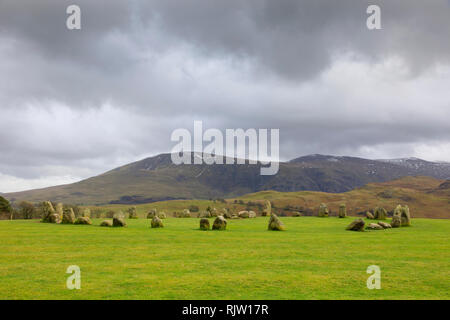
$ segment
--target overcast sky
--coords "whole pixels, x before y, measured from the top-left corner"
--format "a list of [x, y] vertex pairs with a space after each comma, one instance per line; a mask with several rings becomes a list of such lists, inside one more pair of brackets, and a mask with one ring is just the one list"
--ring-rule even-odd
[[[152, 1], [78, 0], [0, 0], [0, 192], [8, 192], [72, 182], [98, 174], [120, 165], [171, 150], [174, 145], [169, 138], [175, 128], [193, 129], [193, 120], [202, 120], [205, 128], [280, 128], [280, 157], [285, 160], [312, 153], [358, 156], [372, 158], [419, 157], [428, 160], [450, 161], [450, 0], [329, 1], [259, 0], [156, 0]], [[381, 8], [382, 30], [368, 30], [366, 9], [369, 4], [378, 4]], [[71, 3], [81, 6], [81, 30], [68, 30], [66, 9]]]

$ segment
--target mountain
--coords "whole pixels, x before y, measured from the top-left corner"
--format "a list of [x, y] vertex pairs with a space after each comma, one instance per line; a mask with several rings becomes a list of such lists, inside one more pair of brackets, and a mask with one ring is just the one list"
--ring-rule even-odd
[[348, 191], [372, 182], [384, 182], [407, 176], [428, 176], [440, 179], [448, 179], [450, 175], [450, 164], [428, 162], [420, 159], [370, 160], [361, 158], [320, 155], [311, 155], [294, 159], [288, 162], [281, 162], [278, 174], [273, 176], [260, 176], [260, 164], [228, 165], [173, 165], [170, 154], [160, 154], [160, 155], [129, 164], [88, 179], [72, 184], [28, 191], [4, 194], [10, 201], [27, 200], [35, 202], [47, 200], [76, 204], [105, 204], [112, 203], [134, 204], [176, 199], [200, 199], [237, 197], [244, 194], [267, 190], [289, 192], [305, 190], [339, 193]]

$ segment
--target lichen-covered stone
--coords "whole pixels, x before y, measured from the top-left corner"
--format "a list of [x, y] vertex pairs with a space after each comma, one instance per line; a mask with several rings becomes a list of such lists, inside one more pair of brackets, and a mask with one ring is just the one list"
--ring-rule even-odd
[[283, 231], [285, 230], [285, 226], [284, 225], [281, 221], [276, 214], [272, 213], [269, 220], [268, 226], [268, 230], [275, 231]]
[[129, 219], [138, 219], [137, 210], [135, 206], [132, 207], [128, 209]]
[[380, 221], [379, 220], [378, 224], [385, 229], [387, 229], [391, 228], [391, 225], [387, 223]]
[[346, 205], [347, 204], [341, 204], [339, 208], [339, 218], [345, 218], [347, 216]]
[[116, 215], [113, 219], [113, 227], [125, 227], [126, 225], [125, 219], [120, 214]]
[[42, 222], [45, 222], [50, 223], [50, 215], [54, 214], [56, 213], [51, 202], [50, 201], [46, 201], [42, 203], [42, 208], [41, 206], [42, 212]]
[[346, 230], [353, 231], [364, 231], [364, 229], [365, 223], [363, 219], [359, 218], [351, 222], [346, 228]]
[[218, 216], [215, 220], [212, 227], [213, 230], [226, 230], [227, 223], [226, 219], [222, 216]]
[[264, 216], [270, 216], [272, 212], [272, 208], [271, 203], [269, 200], [266, 200], [264, 203], [263, 209], [261, 215]]
[[200, 221], [200, 229], [203, 230], [210, 230], [210, 223], [208, 219], [206, 218], [202, 218]]
[[405, 205], [405, 206], [398, 205], [394, 211], [394, 216], [399, 216], [401, 221], [401, 226], [410, 226], [411, 224], [411, 218], [410, 214], [409, 207]]
[[329, 215], [329, 211], [327, 205], [325, 203], [321, 203], [319, 207], [318, 216], [321, 217], [328, 217]]
[[151, 222], [151, 228], [163, 228], [164, 226], [162, 221], [159, 217], [155, 216], [155, 218], [154, 216]]
[[366, 228], [366, 229], [375, 230], [383, 230], [384, 228], [380, 225], [377, 223], [370, 223]]
[[240, 211], [238, 214], [239, 217], [244, 219], [249, 218], [249, 212], [247, 211]]
[[113, 222], [110, 220], [105, 220], [101, 222], [100, 225], [100, 226], [107, 227], [111, 227], [113, 226]]
[[379, 220], [385, 220], [387, 215], [387, 211], [383, 208], [382, 207], [378, 207], [374, 209], [374, 219]]
[[182, 215], [183, 218], [190, 218], [191, 216], [190, 210], [188, 209], [184, 209]]
[[65, 208], [63, 211], [62, 225], [63, 224], [74, 224], [76, 220], [74, 212], [72, 208]]
[[253, 211], [249, 211], [248, 213], [248, 217], [251, 218], [256, 218], [256, 213]]
[[157, 209], [153, 209], [155, 208], [151, 209], [150, 210], [147, 214], [147, 219], [151, 219], [157, 215]]
[[392, 218], [392, 219], [390, 224], [392, 228], [399, 228], [401, 225], [401, 220], [400, 216], [396, 215], [395, 214]]
[[63, 205], [62, 203], [58, 203], [55, 208], [56, 215], [57, 213], [60, 218], [61, 221], [63, 218]]
[[161, 219], [166, 219], [166, 217], [167, 217], [165, 212], [161, 212], [156, 215]]
[[374, 216], [371, 212], [367, 211], [366, 214], [366, 218], [369, 219], [373, 220], [374, 218]]
[[92, 223], [89, 217], [79, 217], [75, 222], [76, 225], [91, 225]]
[[49, 223], [54, 223], [58, 224], [61, 223], [61, 219], [59, 214], [55, 213], [53, 213], [49, 215], [48, 220]]

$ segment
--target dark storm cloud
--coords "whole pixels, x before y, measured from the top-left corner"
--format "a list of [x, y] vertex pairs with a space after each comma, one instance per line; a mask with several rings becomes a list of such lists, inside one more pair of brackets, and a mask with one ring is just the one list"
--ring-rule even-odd
[[[177, 127], [191, 128], [193, 120], [204, 120], [205, 127], [230, 128], [281, 128], [281, 156], [286, 159], [307, 153], [330, 153], [369, 156], [429, 156], [450, 160], [450, 154], [440, 151], [450, 142], [448, 122], [450, 98], [448, 91], [450, 83], [450, 2], [445, 0], [423, 1], [327, 1], [251, 0], [205, 1], [195, 0], [173, 1], [86, 1], [31, 1], [1, 0], [0, 5], [0, 104], [4, 116], [0, 120], [0, 174], [24, 178], [59, 177], [64, 167], [76, 180], [143, 156], [171, 150], [170, 133]], [[67, 6], [76, 3], [82, 8], [82, 30], [70, 31], [65, 27]], [[379, 4], [382, 10], [382, 30], [370, 31], [366, 28], [366, 9], [369, 4]]]

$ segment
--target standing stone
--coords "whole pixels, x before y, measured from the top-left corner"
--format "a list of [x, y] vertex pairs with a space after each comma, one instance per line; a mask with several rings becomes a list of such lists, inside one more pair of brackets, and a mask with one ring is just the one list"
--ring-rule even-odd
[[285, 230], [285, 226], [284, 225], [281, 221], [276, 214], [272, 213], [269, 220], [268, 226], [268, 230], [275, 231], [283, 231]]
[[59, 214], [55, 213], [53, 213], [49, 215], [48, 220], [49, 223], [54, 223], [58, 224], [61, 223], [61, 219]]
[[111, 227], [113, 226], [113, 222], [110, 220], [105, 220], [101, 222], [100, 226], [107, 227]]
[[202, 218], [200, 221], [200, 229], [203, 230], [210, 230], [210, 223], [208, 219], [206, 218]]
[[226, 217], [228, 213], [228, 209], [227, 208], [223, 208], [219, 210], [219, 215], [223, 215], [222, 216]]
[[249, 211], [248, 213], [248, 217], [251, 218], [256, 218], [256, 213], [253, 211]]
[[366, 214], [367, 219], [369, 219], [373, 220], [374, 218], [374, 216], [371, 212], [367, 211]]
[[409, 207], [405, 205], [405, 206], [398, 205], [394, 211], [394, 216], [399, 216], [401, 221], [401, 226], [410, 226], [411, 224], [411, 218], [410, 214]]
[[271, 215], [272, 205], [271, 207], [271, 202], [268, 200], [266, 200], [263, 207], [262, 214], [260, 215], [265, 216], [269, 216]]
[[383, 208], [382, 207], [378, 207], [374, 209], [374, 219], [381, 220], [385, 220], [387, 215], [387, 211]]
[[56, 206], [55, 210], [58, 215], [60, 218], [61, 221], [63, 218], [63, 205], [62, 203], [58, 203]]
[[318, 216], [321, 217], [328, 217], [329, 215], [329, 211], [327, 205], [323, 203], [321, 203], [319, 207]]
[[210, 211], [211, 217], [217, 217], [218, 215], [218, 210], [216, 208], [212, 208]]
[[223, 216], [218, 216], [215, 220], [212, 227], [213, 230], [226, 230], [227, 222]]
[[137, 210], [135, 206], [132, 207], [128, 209], [129, 219], [138, 219], [137, 212]]
[[392, 218], [392, 219], [390, 224], [392, 228], [399, 228], [401, 225], [401, 220], [400, 216], [396, 215], [395, 214]]
[[147, 215], [147, 219], [151, 219], [157, 215], [157, 210], [153, 208], [152, 210], [151, 208]]
[[380, 225], [376, 223], [370, 223], [366, 228], [366, 229], [377, 230], [383, 230], [384, 228]]
[[339, 208], [339, 218], [345, 218], [347, 216], [346, 205], [347, 204], [341, 204]]
[[155, 216], [155, 218], [154, 216], [151, 222], [151, 228], [163, 228], [164, 226], [162, 221], [159, 217]]
[[42, 203], [42, 222], [46, 222], [50, 223], [50, 215], [51, 215], [56, 213], [51, 202], [50, 201], [46, 201]]
[[365, 223], [363, 219], [360, 218], [353, 221], [347, 226], [346, 230], [353, 231], [364, 231], [364, 229]]
[[165, 212], [161, 212], [156, 215], [161, 219], [166, 219], [166, 213]]
[[92, 223], [89, 217], [79, 217], [75, 222], [74, 224], [81, 225], [91, 225]]
[[387, 223], [383, 222], [379, 221], [381, 222], [378, 222], [379, 225], [385, 229], [391, 228], [391, 225]]
[[125, 219], [120, 214], [116, 216], [113, 219], [113, 226], [116, 227], [125, 227], [126, 225]]
[[183, 218], [190, 218], [191, 216], [190, 210], [188, 209], [184, 209], [182, 215]]
[[74, 212], [72, 208], [66, 208], [63, 213], [62, 224], [74, 224], [76, 220]]

